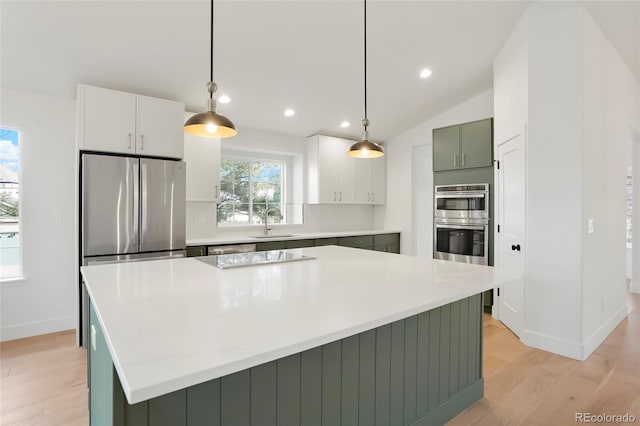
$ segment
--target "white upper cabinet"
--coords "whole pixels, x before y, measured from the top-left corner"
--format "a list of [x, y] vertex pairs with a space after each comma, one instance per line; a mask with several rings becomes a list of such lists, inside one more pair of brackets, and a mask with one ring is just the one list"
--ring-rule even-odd
[[77, 98], [78, 104], [79, 148], [85, 150], [119, 153], [137, 154], [181, 159], [184, 153], [183, 120], [185, 106], [181, 103], [79, 84]]
[[318, 135], [307, 138], [307, 202], [312, 204], [325, 203], [331, 204], [336, 203], [354, 203], [354, 160], [346, 154], [352, 141], [331, 137]]
[[136, 96], [132, 94], [88, 86], [78, 86], [78, 105], [80, 133], [80, 148], [89, 150], [135, 154], [136, 129]]
[[386, 156], [381, 157], [369, 160], [370, 164], [370, 183], [371, 203], [374, 204], [381, 205], [386, 203]]
[[190, 134], [184, 134], [184, 160], [187, 164], [186, 173], [186, 201], [219, 202], [220, 186], [220, 173], [221, 143], [219, 138], [207, 138]]
[[142, 96], [137, 96], [137, 138], [136, 145], [138, 153], [163, 157], [178, 158], [183, 158], [184, 152], [184, 105], [178, 102]]
[[385, 204], [386, 200], [386, 161], [384, 156], [372, 159], [354, 159], [355, 171], [354, 187], [355, 189], [355, 202], [367, 204]]

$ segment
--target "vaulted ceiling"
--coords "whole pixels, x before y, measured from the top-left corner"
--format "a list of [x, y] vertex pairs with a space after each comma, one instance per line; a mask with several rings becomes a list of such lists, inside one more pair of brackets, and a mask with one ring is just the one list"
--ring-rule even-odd
[[[77, 82], [182, 101], [193, 112], [204, 108], [209, 70], [209, 1], [5, 1], [0, 2], [1, 35], [1, 58], [0, 79], [3, 87], [29, 90], [59, 96], [74, 97]], [[321, 133], [354, 138], [360, 137], [363, 108], [363, 1], [235, 1], [216, 1], [214, 76], [220, 92], [233, 98], [229, 104], [219, 106], [219, 111], [233, 119], [241, 131], [243, 126], [299, 136]], [[371, 138], [383, 141], [472, 96], [492, 87], [492, 62], [507, 37], [531, 2], [505, 1], [368, 1], [368, 97]], [[587, 8], [638, 77], [640, 74], [640, 2], [585, 2]], [[418, 77], [422, 68], [430, 68], [434, 74], [426, 80]], [[282, 115], [287, 107], [297, 111], [293, 118]], [[353, 125], [346, 129], [338, 127], [346, 119]]]

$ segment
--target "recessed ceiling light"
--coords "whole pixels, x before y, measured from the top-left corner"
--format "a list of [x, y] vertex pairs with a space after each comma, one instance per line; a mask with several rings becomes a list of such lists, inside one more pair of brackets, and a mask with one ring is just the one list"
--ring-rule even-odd
[[432, 75], [432, 71], [428, 69], [424, 68], [420, 73], [420, 77], [424, 79], [427, 78]]
[[350, 122], [346, 121], [343, 121], [340, 125], [340, 127], [345, 128], [349, 127], [350, 126]]
[[221, 95], [218, 99], [219, 102], [225, 104], [230, 102], [231, 100], [231, 98], [229, 96], [225, 95]]
[[284, 111], [284, 115], [288, 117], [290, 117], [294, 115], [295, 113], [295, 111], [291, 109], [287, 109]]

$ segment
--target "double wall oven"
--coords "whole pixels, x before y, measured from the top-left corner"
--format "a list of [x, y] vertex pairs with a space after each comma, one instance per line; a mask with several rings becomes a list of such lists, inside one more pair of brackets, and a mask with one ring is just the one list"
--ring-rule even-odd
[[434, 258], [474, 264], [488, 265], [489, 217], [489, 184], [473, 184], [469, 185], [440, 185], [435, 187], [435, 198], [434, 207], [435, 211], [434, 226]]

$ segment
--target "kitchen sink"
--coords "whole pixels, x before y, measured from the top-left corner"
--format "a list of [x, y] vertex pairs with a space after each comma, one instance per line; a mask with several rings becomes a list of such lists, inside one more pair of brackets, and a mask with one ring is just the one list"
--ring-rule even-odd
[[259, 239], [276, 238], [293, 237], [295, 236], [292, 234], [274, 234], [270, 235], [268, 235], [252, 236], [249, 237]]

